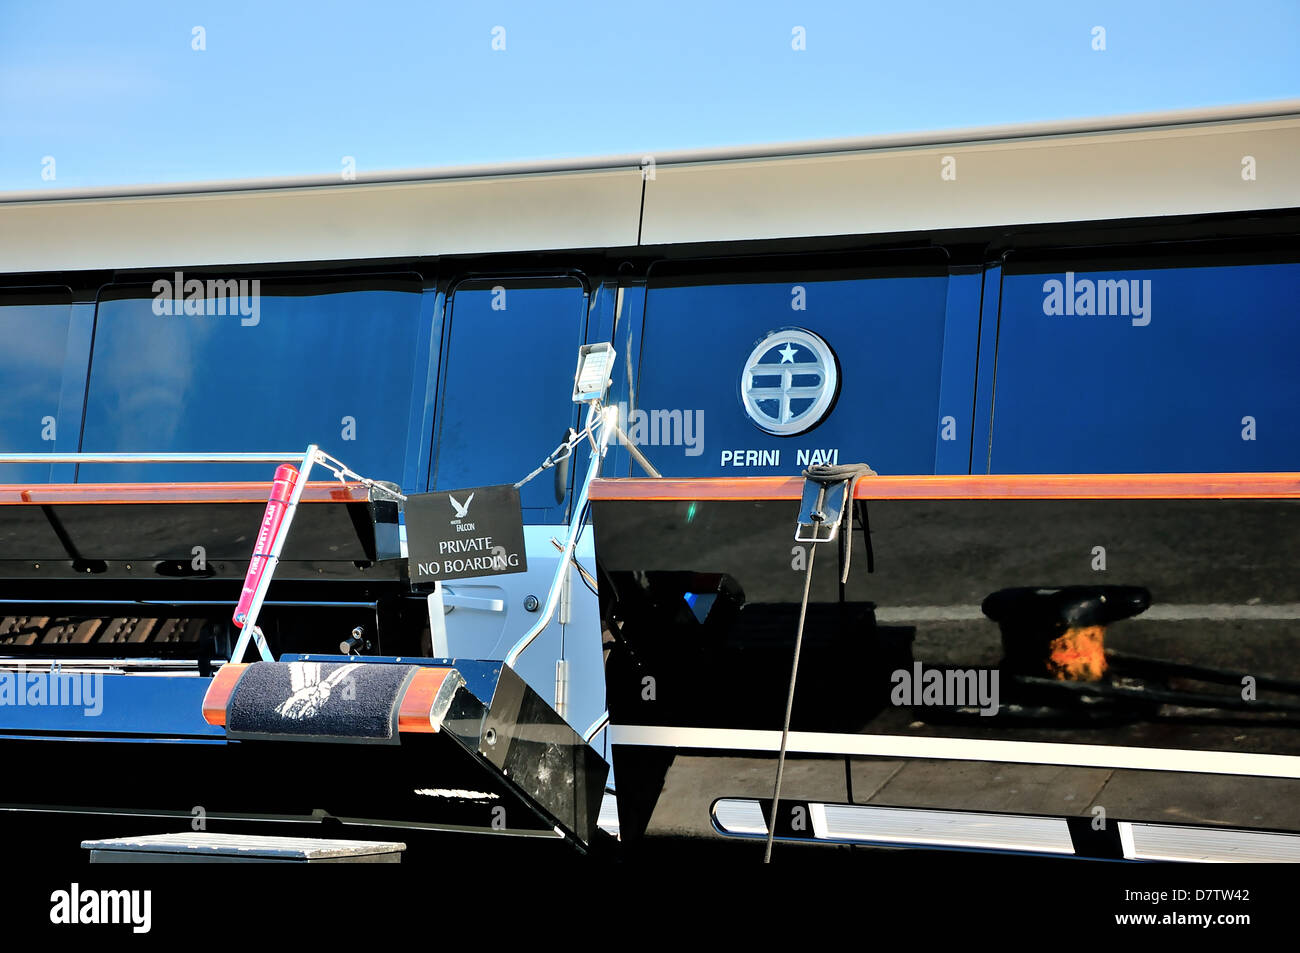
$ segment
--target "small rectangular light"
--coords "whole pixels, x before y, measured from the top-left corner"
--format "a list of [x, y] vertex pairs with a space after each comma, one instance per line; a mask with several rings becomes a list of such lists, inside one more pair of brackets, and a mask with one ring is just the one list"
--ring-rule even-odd
[[603, 398], [611, 377], [616, 352], [610, 343], [597, 343], [580, 346], [572, 400], [577, 403], [582, 403]]

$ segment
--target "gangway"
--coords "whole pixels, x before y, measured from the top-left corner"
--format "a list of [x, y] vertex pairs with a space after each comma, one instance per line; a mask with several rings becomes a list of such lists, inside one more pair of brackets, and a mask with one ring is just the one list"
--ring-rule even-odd
[[[444, 611], [441, 584], [429, 595], [412, 586], [401, 543], [400, 510], [408, 498], [395, 486], [363, 476], [313, 443], [300, 452], [0, 453], [0, 464], [276, 464], [269, 496], [259, 483], [84, 484], [0, 487], [0, 506], [16, 507], [0, 545], [0, 612], [18, 613], [0, 621], [0, 644], [11, 648], [0, 669], [77, 688], [96, 710], [32, 705], [0, 711], [0, 744], [23, 783], [6, 790], [6, 802], [98, 817], [119, 814], [386, 828], [404, 843], [412, 830], [464, 831], [561, 840], [584, 852], [595, 844], [609, 766], [588, 742], [609, 722], [603, 715], [582, 735], [515, 670], [521, 656], [553, 620], [571, 569], [587, 513], [588, 493], [619, 423], [612, 409], [601, 406], [614, 356], [610, 345], [586, 345], [581, 351], [572, 400], [586, 405], [586, 418], [523, 483], [589, 445], [587, 471], [578, 488], [552, 581], [535, 620], [500, 660], [433, 656]], [[50, 758], [54, 740], [78, 742], [73, 758]], [[183, 558], [196, 538], [204, 557], [187, 566]], [[309, 481], [317, 466], [331, 472], [337, 483]], [[251, 533], [259, 497], [265, 501], [259, 531]], [[121, 822], [96, 834], [123, 836]]]

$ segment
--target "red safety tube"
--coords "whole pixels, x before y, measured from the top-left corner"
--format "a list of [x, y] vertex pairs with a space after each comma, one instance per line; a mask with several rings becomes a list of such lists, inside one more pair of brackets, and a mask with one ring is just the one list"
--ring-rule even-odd
[[288, 463], [277, 468], [271, 492], [241, 594], [233, 616], [234, 623], [242, 627], [247, 619], [257, 588], [269, 562], [268, 557], [279, 533], [288, 504], [299, 475], [298, 469]]

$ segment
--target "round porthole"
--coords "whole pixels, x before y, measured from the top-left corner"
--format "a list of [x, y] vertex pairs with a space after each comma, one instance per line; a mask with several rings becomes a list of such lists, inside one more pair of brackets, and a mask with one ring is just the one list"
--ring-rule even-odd
[[834, 399], [839, 381], [835, 354], [824, 340], [812, 332], [797, 327], [771, 332], [753, 349], [745, 363], [740, 380], [741, 397], [746, 413], [756, 426], [768, 433], [785, 436], [803, 433], [823, 420]]

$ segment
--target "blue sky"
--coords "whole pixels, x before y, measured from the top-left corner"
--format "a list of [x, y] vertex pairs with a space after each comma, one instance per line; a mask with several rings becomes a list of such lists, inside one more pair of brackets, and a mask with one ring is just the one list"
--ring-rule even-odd
[[[1300, 96], [1300, 1], [1128, 2], [774, 2], [398, 2], [77, 2], [0, 0], [0, 191], [340, 172], [344, 156], [355, 156], [358, 172], [479, 162], [611, 154], [874, 134], [1229, 104]], [[793, 27], [806, 28], [806, 50], [791, 49]], [[1106, 50], [1092, 49], [1094, 26], [1105, 27]], [[206, 50], [192, 50], [193, 27], [204, 27]], [[491, 49], [495, 26], [505, 27], [505, 51]], [[44, 157], [54, 156], [55, 180], [42, 179]]]

